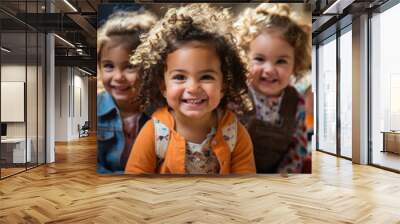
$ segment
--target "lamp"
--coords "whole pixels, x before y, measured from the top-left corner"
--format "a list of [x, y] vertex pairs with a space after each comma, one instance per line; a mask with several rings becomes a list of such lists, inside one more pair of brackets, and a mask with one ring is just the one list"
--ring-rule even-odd
[[78, 11], [68, 0], [64, 0], [64, 4], [65, 2], [73, 11], [78, 12]]
[[78, 67], [77, 66], [78, 70], [79, 70], [84, 73], [90, 76], [91, 76], [93, 75], [89, 72], [85, 70]]
[[53, 35], [65, 43], [73, 48], [75, 48], [75, 45], [74, 45], [65, 39], [60, 36], [56, 34]]
[[8, 53], [10, 53], [12, 51], [4, 47], [1, 47], [0, 49], [5, 52]]
[[337, 0], [327, 8], [322, 14], [326, 15], [329, 14], [342, 14], [344, 9], [346, 8], [356, 0]]

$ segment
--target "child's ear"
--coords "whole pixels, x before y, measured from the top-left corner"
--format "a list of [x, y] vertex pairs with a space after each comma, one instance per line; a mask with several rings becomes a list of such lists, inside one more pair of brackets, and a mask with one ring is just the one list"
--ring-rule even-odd
[[164, 72], [162, 78], [161, 77], [158, 81], [158, 83], [160, 90], [160, 91], [164, 98], [166, 99], [166, 86], [165, 82], [166, 83], [165, 79], [167, 68], [167, 64], [164, 64]]
[[225, 95], [227, 89], [226, 85], [223, 84], [222, 88], [221, 89], [221, 95], [220, 100], [222, 100], [222, 99]]
[[159, 81], [160, 91], [164, 98], [166, 98], [166, 88], [164, 80], [163, 79], [160, 83]]

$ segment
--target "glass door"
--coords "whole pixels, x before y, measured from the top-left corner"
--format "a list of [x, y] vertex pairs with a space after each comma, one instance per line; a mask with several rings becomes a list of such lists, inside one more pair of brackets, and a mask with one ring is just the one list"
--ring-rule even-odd
[[26, 83], [27, 66], [26, 63], [27, 58], [26, 43], [26, 34], [24, 30], [23, 32], [3, 32], [1, 35], [1, 41], [2, 49], [8, 49], [1, 51], [1, 107], [1, 120], [3, 132], [1, 142], [1, 175], [4, 177], [26, 170], [26, 162], [31, 162], [31, 151], [26, 151], [27, 144], [26, 139]]
[[17, 14], [15, 17], [11, 14], [6, 14], [0, 11], [0, 19], [9, 22], [0, 22], [0, 78], [1, 84], [0, 89], [1, 103], [0, 107], [1, 115], [1, 130], [2, 136], [0, 147], [0, 177], [1, 179], [37, 166], [45, 162], [45, 64], [46, 55], [45, 48], [46, 41], [44, 34], [22, 21], [27, 19], [16, 19], [29, 15], [26, 13], [40, 13], [45, 11], [44, 5], [45, 1], [42, 1], [17, 1], [1, 2], [0, 7], [5, 6], [15, 9]]

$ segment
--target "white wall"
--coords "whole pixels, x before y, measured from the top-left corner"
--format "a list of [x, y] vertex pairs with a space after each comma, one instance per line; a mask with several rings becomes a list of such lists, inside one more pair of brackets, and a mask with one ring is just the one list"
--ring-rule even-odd
[[[28, 78], [33, 72], [36, 76], [36, 67], [28, 65], [26, 69], [25, 65], [13, 64], [5, 64], [1, 66], [1, 81], [11, 81], [26, 82], [25, 77], [27, 70], [28, 74]], [[7, 137], [25, 137], [25, 122], [7, 122]], [[36, 88], [27, 88], [27, 102], [32, 109], [33, 105], [36, 109]], [[27, 118], [28, 122], [36, 121], [36, 113], [27, 113]], [[33, 127], [36, 131], [36, 124], [32, 125], [34, 124], [28, 124], [28, 129]], [[29, 80], [29, 84], [36, 86], [36, 81]], [[1, 110], [6, 110], [9, 108], [1, 108]], [[31, 132], [28, 130], [28, 137]], [[34, 102], [34, 104], [30, 103]]]
[[12, 64], [6, 64], [1, 66], [1, 80], [4, 81], [21, 81], [25, 82], [25, 75], [26, 71], [25, 70], [25, 63], [24, 65]]
[[68, 131], [67, 132], [68, 127], [67, 123], [69, 114], [68, 113], [68, 106], [69, 108], [68, 99], [69, 101], [68, 90], [69, 85], [68, 68], [66, 67], [56, 67], [55, 70], [55, 141], [67, 141], [68, 139], [67, 135]]
[[[26, 70], [25, 65], [11, 64], [6, 64], [1, 66], [1, 80], [4, 81], [20, 81], [25, 82], [25, 75], [26, 73], [25, 68]], [[23, 122], [7, 122], [7, 137], [25, 137], [25, 123]], [[8, 108], [1, 108], [1, 110], [5, 110]]]
[[[2, 81], [20, 82], [24, 82], [26, 87], [26, 108], [24, 101], [21, 110], [24, 115], [26, 111], [26, 120], [21, 122], [7, 122], [7, 137], [12, 138], [25, 138], [25, 134], [29, 140], [31, 149], [32, 161], [35, 162], [37, 158], [39, 163], [44, 163], [44, 146], [44, 133], [45, 135], [44, 127], [45, 123], [44, 118], [44, 97], [43, 78], [42, 67], [22, 64], [15, 64], [3, 64], [1, 67]], [[2, 107], [1, 110], [9, 113], [13, 113], [10, 107]], [[21, 90], [23, 95], [24, 91], [25, 90]], [[2, 96], [3, 98], [8, 96]], [[27, 78], [27, 81], [24, 79]]]
[[73, 82], [74, 89], [73, 95], [74, 102], [74, 106], [72, 116], [73, 114], [73, 121], [72, 125], [73, 129], [72, 130], [73, 136], [78, 136], [78, 130], [77, 128], [78, 124], [83, 125], [85, 121], [88, 121], [88, 78], [86, 77], [82, 77], [83, 72], [82, 74], [79, 70], [74, 69], [74, 84]]
[[88, 78], [83, 76], [84, 74], [75, 68], [69, 67], [56, 67], [56, 77], [55, 110], [56, 130], [55, 141], [67, 141], [79, 138], [78, 137], [78, 124], [83, 125], [88, 119]]

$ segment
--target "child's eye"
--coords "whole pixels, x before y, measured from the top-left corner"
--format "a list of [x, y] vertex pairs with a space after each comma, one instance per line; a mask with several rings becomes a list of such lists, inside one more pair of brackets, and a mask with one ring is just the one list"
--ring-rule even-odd
[[131, 72], [135, 72], [136, 71], [136, 67], [134, 65], [130, 64], [129, 63], [126, 67], [126, 70], [131, 73]]
[[105, 63], [107, 64], [103, 64], [103, 69], [107, 72], [109, 72], [113, 70], [114, 69], [114, 65], [110, 63]]
[[278, 59], [276, 63], [279, 64], [287, 64], [287, 60], [283, 59], [279, 59], [279, 61]]
[[172, 78], [174, 80], [182, 81], [186, 79], [186, 77], [185, 76], [180, 74], [175, 74], [177, 75], [173, 75]]
[[260, 57], [255, 57], [252, 59], [256, 62], [263, 62], [264, 60], [264, 58]]
[[258, 65], [256, 64], [260, 65], [258, 64], [263, 64], [265, 62], [264, 58], [259, 57], [255, 57], [254, 59], [253, 57], [252, 63]]
[[212, 75], [208, 74], [206, 74], [202, 76], [201, 79], [202, 80], [214, 80], [215, 79]]

